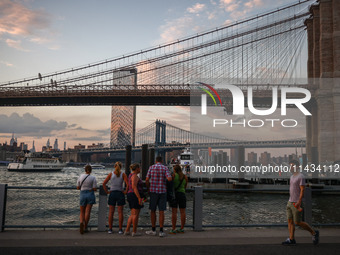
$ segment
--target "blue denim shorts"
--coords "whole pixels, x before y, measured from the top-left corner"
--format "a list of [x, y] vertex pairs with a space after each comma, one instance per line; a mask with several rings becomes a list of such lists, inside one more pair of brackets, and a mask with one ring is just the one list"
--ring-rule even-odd
[[88, 204], [95, 204], [96, 202], [94, 191], [85, 190], [81, 190], [83, 191], [80, 191], [80, 206], [86, 206]]

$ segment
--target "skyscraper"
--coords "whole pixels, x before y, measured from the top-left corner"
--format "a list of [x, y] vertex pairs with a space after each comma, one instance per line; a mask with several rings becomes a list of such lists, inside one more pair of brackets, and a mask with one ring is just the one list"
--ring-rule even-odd
[[[111, 119], [110, 147], [123, 147], [127, 145], [131, 145], [134, 146], [135, 138], [136, 109], [136, 106], [112, 106]], [[137, 86], [137, 69], [130, 69], [128, 70], [123, 70], [117, 71], [113, 73], [113, 83], [121, 85], [133, 85]]]
[[135, 106], [113, 106], [111, 114], [111, 132], [110, 147], [123, 147], [127, 145], [133, 145], [134, 143], [135, 116], [136, 114]]
[[31, 147], [30, 152], [34, 153], [35, 152], [36, 152], [34, 141], [33, 139], [32, 149]]
[[55, 140], [53, 149], [57, 151], [58, 149], [58, 139], [56, 138]]

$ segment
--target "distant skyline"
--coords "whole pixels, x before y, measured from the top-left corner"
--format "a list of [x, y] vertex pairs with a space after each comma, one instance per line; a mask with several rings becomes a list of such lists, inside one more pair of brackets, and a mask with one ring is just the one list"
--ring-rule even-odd
[[[47, 0], [24, 0], [20, 1], [0, 0], [0, 83], [57, 71], [106, 59], [136, 51], [210, 29], [297, 1], [293, 0], [227, 0], [183, 1], [177, 0], [171, 1], [149, 0], [145, 1], [131, 0], [119, 1], [61, 0], [57, 1]], [[56, 107], [0, 107], [0, 143], [9, 142], [13, 132], [20, 142], [25, 142], [30, 149], [34, 139], [36, 149], [40, 150], [47, 140], [54, 141], [57, 137], [60, 148], [66, 140], [68, 148], [78, 144], [109, 143], [111, 110], [111, 106], [92, 106], [70, 107], [58, 106]], [[189, 117], [190, 111], [189, 107], [174, 106], [176, 107], [137, 107], [137, 130], [146, 126], [158, 119], [165, 120], [171, 124], [189, 130]]]

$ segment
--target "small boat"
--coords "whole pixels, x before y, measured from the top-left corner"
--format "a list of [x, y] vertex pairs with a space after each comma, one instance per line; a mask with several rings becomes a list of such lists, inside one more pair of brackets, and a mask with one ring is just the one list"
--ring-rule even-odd
[[8, 165], [7, 170], [9, 171], [32, 172], [42, 172], [61, 171], [66, 165], [67, 164], [61, 162], [59, 158], [53, 157], [51, 155], [44, 153], [26, 153], [24, 157], [21, 157], [17, 158], [16, 162], [10, 163]]
[[182, 167], [183, 173], [187, 175], [188, 177], [190, 174], [190, 170], [194, 165], [194, 155], [190, 150], [190, 148], [185, 148], [185, 150], [179, 155], [177, 159], [176, 158], [172, 159], [172, 160], [169, 167], [171, 168], [169, 169], [173, 171], [173, 169], [174, 165], [178, 164]]
[[94, 171], [94, 169], [105, 169], [105, 166], [100, 164], [90, 164], [90, 165]]
[[193, 165], [194, 163], [194, 155], [190, 150], [190, 148], [186, 148], [180, 155], [179, 158], [180, 156], [179, 160], [180, 158], [180, 164], [183, 166], [189, 165]]

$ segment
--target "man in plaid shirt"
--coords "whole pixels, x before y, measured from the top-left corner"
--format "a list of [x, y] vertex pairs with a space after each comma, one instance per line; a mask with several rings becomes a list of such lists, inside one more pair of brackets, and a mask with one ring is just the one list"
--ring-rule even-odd
[[166, 203], [167, 199], [166, 192], [167, 192], [166, 187], [166, 180], [171, 181], [172, 177], [167, 167], [162, 164], [162, 157], [158, 156], [156, 159], [156, 164], [152, 165], [149, 169], [146, 178], [146, 184], [149, 189], [150, 199], [150, 203], [149, 208], [151, 211], [151, 217], [152, 231], [146, 231], [146, 234], [151, 235], [156, 235], [156, 210], [158, 205], [159, 213], [159, 221], [160, 229], [159, 236], [163, 238], [166, 234], [163, 232], [164, 218], [164, 212], [166, 209]]

